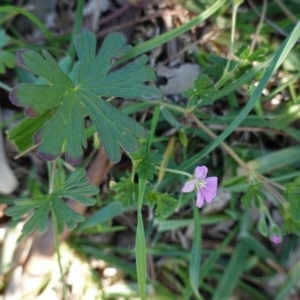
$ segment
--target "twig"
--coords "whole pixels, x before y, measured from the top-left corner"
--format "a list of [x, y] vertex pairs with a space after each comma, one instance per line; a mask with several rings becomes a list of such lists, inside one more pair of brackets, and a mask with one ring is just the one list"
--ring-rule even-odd
[[218, 31], [211, 31], [204, 36], [196, 40], [196, 41], [189, 45], [185, 47], [169, 58], [164, 61], [165, 62], [158, 64], [160, 65], [153, 69], [156, 70], [162, 66], [167, 64], [171, 61], [180, 56], [195, 46], [203, 44], [215, 37], [222, 31], [220, 30], [216, 30]]
[[250, 53], [252, 53], [259, 38], [259, 35], [262, 28], [262, 26], [264, 22], [266, 15], [268, 0], [263, 0], [263, 7], [259, 22], [254, 36], [250, 47]]
[[[239, 156], [226, 144], [227, 143], [222, 142], [220, 144], [225, 151], [246, 171], [249, 172], [250, 170], [249, 168], [244, 161], [243, 162]], [[193, 120], [197, 125], [200, 128], [211, 137], [216, 140], [217, 136], [206, 126], [193, 114], [191, 114], [191, 116]]]
[[124, 14], [131, 6], [127, 1], [122, 7], [115, 11], [111, 13], [107, 16], [100, 19], [97, 24], [99, 26], [104, 24], [110, 21], [111, 20], [115, 19]]
[[295, 24], [297, 24], [299, 20], [298, 19], [284, 4], [282, 1], [278, 0], [274, 0], [277, 4], [282, 10], [286, 16], [290, 18]]
[[[125, 22], [119, 25], [115, 26], [113, 26], [105, 30], [101, 31], [97, 34], [97, 37], [99, 37], [115, 31], [119, 31], [124, 28], [130, 27], [130, 26], [142, 23], [152, 19], [153, 18], [158, 18], [163, 16], [164, 15], [178, 15], [178, 11], [174, 12], [174, 11], [162, 11], [146, 16], [129, 22]], [[27, 44], [32, 44], [45, 41], [45, 37], [43, 36], [41, 37], [40, 37], [28, 39], [26, 41]], [[66, 32], [54, 35], [53, 36], [54, 40], [56, 38], [61, 38], [69, 35], [73, 32], [69, 31]], [[98, 22], [101, 23], [103, 19]]]
[[97, 37], [100, 37], [106, 35], [111, 32], [118, 31], [120, 31], [125, 28], [135, 25], [140, 24], [152, 19], [153, 18], [158, 18], [163, 16], [164, 15], [178, 15], [178, 11], [174, 12], [175, 11], [167, 11], [163, 12], [158, 12], [148, 16], [142, 17], [136, 20], [131, 21], [122, 23], [122, 24], [114, 26], [105, 30], [100, 31], [97, 35]]
[[[269, 24], [272, 27], [279, 33], [285, 37], [289, 36], [287, 35], [289, 34], [274, 23], [274, 22], [267, 18], [265, 18], [265, 22]], [[253, 2], [252, 0], [248, 0], [248, 2], [250, 6], [257, 15], [260, 16], [260, 13], [256, 6]]]
[[[238, 127], [233, 131], [240, 132], [253, 132], [274, 133], [274, 134], [288, 136], [288, 134], [284, 132], [279, 130], [266, 128], [256, 127]], [[227, 126], [225, 125], [217, 124], [213, 124], [209, 126], [209, 128], [219, 130], [224, 130]]]

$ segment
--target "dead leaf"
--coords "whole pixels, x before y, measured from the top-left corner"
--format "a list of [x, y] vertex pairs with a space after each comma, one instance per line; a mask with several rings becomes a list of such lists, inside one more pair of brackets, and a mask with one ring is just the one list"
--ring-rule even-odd
[[158, 86], [165, 95], [174, 95], [182, 93], [188, 89], [193, 87], [195, 81], [200, 73], [200, 66], [197, 64], [186, 63], [177, 68], [168, 68], [164, 66], [157, 68], [157, 75], [161, 77], [165, 77], [167, 80], [167, 84]]
[[[18, 182], [14, 174], [9, 165], [5, 152], [3, 138], [2, 132], [1, 130], [0, 139], [0, 175], [1, 173], [0, 180], [0, 194], [6, 195], [10, 195], [17, 187], [18, 186]], [[1, 122], [1, 115], [0, 117], [0, 124]]]

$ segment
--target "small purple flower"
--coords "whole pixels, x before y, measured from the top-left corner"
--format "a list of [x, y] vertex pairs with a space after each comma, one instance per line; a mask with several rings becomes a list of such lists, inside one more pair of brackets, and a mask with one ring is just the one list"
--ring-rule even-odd
[[196, 204], [200, 209], [203, 205], [205, 200], [208, 204], [209, 203], [216, 197], [217, 192], [217, 188], [218, 178], [216, 177], [210, 177], [206, 178], [207, 173], [209, 169], [205, 166], [198, 166], [195, 170], [193, 179], [186, 182], [182, 190], [183, 193], [188, 193], [193, 191], [194, 190], [198, 191], [197, 192], [197, 200]]
[[277, 244], [281, 243], [282, 239], [280, 236], [273, 235], [271, 241], [276, 244]]

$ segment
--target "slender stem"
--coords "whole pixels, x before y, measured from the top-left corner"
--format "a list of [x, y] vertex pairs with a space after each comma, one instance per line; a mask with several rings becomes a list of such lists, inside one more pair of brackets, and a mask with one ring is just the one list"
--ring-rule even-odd
[[228, 62], [226, 66], [226, 71], [227, 71], [230, 64], [230, 60], [234, 58], [234, 42], [235, 38], [236, 24], [237, 11], [239, 4], [234, 3], [233, 8], [232, 19], [231, 34], [230, 41], [230, 45], [228, 57]]
[[146, 300], [146, 266], [147, 262], [146, 255], [146, 243], [144, 226], [143, 222], [142, 209], [147, 182], [147, 178], [141, 178], [140, 176], [139, 181], [138, 203], [137, 212], [138, 222], [137, 226], [136, 241], [135, 251], [136, 257], [136, 265], [138, 282], [140, 297], [141, 300]]
[[[280, 33], [282, 36], [287, 37], [289, 33], [284, 30], [283, 30], [274, 22], [271, 19], [265, 18], [265, 22], [275, 29], [278, 33]], [[256, 6], [252, 0], [248, 0], [248, 2], [252, 10], [259, 16], [260, 16], [260, 12], [258, 8]]]
[[[240, 157], [225, 143], [223, 142], [221, 142], [221, 146], [240, 166], [248, 172], [250, 172], [250, 170], [246, 163], [242, 161]], [[194, 115], [193, 114], [191, 115], [193, 120], [198, 126], [200, 128], [211, 137], [215, 139], [218, 137], [207, 127]]]
[[144, 100], [144, 102], [147, 102], [152, 104], [153, 105], [165, 107], [169, 108], [175, 111], [181, 112], [181, 113], [185, 114], [187, 113], [187, 109], [185, 108], [179, 107], [181, 106], [176, 105], [163, 101], [150, 101]]
[[66, 282], [64, 277], [63, 270], [61, 262], [61, 257], [59, 247], [58, 232], [57, 221], [55, 215], [56, 214], [52, 212], [53, 226], [54, 234], [54, 238], [55, 248], [57, 255], [59, 268], [62, 281], [63, 287], [63, 300], [64, 300], [68, 299], [66, 297], [67, 292], [66, 287]]
[[271, 180], [264, 176], [260, 174], [256, 174], [257, 176], [258, 177], [270, 184], [284, 191], [285, 189], [285, 187], [279, 183], [276, 182]]
[[287, 202], [286, 201], [273, 187], [269, 184], [265, 182], [263, 182], [263, 186], [272, 194], [283, 204]]
[[[50, 178], [49, 183], [49, 194], [51, 194], [53, 192], [54, 188], [54, 180], [56, 168], [56, 161], [55, 159], [52, 163], [48, 163], [48, 167], [49, 177]], [[52, 164], [52, 169], [51, 167]]]
[[286, 6], [281, 0], [274, 0], [281, 9], [286, 16], [291, 19], [293, 23], [297, 24], [298, 20], [299, 21], [297, 16], [294, 15]]
[[252, 53], [254, 49], [255, 45], [258, 40], [259, 34], [260, 32], [265, 19], [266, 15], [268, 0], [263, 0], [263, 6], [261, 15], [258, 26], [257, 27], [255, 34], [250, 47], [250, 53]]
[[218, 90], [227, 80], [227, 77], [230, 72], [228, 71], [231, 64], [231, 60], [235, 59], [234, 58], [234, 43], [235, 39], [236, 23], [237, 11], [238, 7], [241, 3], [241, 1], [239, 1], [233, 0], [233, 4], [232, 21], [231, 30], [230, 43], [228, 57], [227, 61], [226, 66], [223, 73], [221, 77], [215, 85], [215, 86]]
[[132, 182], [134, 182], [135, 173], [135, 169], [136, 169], [134, 162], [132, 165], [131, 179]]
[[[263, 183], [264, 187], [280, 201], [280, 202], [285, 203], [285, 201], [283, 197], [272, 187], [272, 185], [278, 188], [283, 190], [286, 189], [282, 185], [271, 180], [260, 174], [255, 173], [255, 176], [259, 178]], [[250, 176], [253, 172], [252, 171], [247, 165], [226, 143], [222, 142], [221, 141], [221, 146], [246, 172], [250, 173]], [[215, 139], [218, 137], [207, 127], [194, 115], [192, 113], [192, 117], [194, 121], [198, 126], [200, 128], [205, 132], [211, 137]]]
[[186, 176], [190, 177], [188, 178], [193, 178], [192, 175], [186, 172], [172, 169], [166, 168], [164, 168], [156, 166], [157, 169], [173, 173], [180, 174]]
[[1, 88], [7, 91], [8, 92], [9, 92], [13, 89], [11, 87], [7, 85], [0, 81], [0, 88]]
[[159, 117], [160, 111], [160, 106], [156, 106], [154, 109], [154, 112], [152, 118], [150, 132], [149, 132], [146, 144], [146, 151], [148, 152], [152, 143], [155, 133], [155, 132], [157, 125]]

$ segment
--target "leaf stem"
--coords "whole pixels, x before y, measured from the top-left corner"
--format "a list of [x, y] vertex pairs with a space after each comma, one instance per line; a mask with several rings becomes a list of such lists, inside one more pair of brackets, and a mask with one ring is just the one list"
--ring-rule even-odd
[[200, 218], [200, 214], [198, 209], [196, 205], [193, 203], [192, 205], [193, 209], [194, 229], [192, 246], [191, 253], [189, 271], [190, 284], [193, 291], [195, 295], [198, 300], [203, 300], [203, 299], [199, 293], [198, 289], [199, 285], [200, 271], [201, 263], [202, 241], [202, 234]]
[[54, 233], [53, 231], [54, 238], [55, 250], [56, 250], [58, 262], [60, 273], [63, 286], [63, 300], [64, 300], [68, 299], [66, 297], [67, 290], [66, 289], [66, 282], [64, 277], [63, 270], [61, 262], [61, 257], [59, 248], [58, 231], [57, 219], [56, 218], [55, 212], [52, 211], [53, 227]]
[[[286, 189], [282, 185], [271, 180], [262, 175], [257, 173], [250, 169], [246, 163], [224, 142], [219, 143], [223, 149], [244, 169], [246, 173], [251, 174], [251, 173], [258, 177], [262, 182], [265, 188], [272, 194], [281, 202], [284, 203], [284, 199], [271, 185], [283, 190]], [[207, 127], [194, 115], [192, 114], [193, 121], [197, 124], [199, 128], [200, 128], [211, 137], [215, 139], [218, 137]]]
[[[223, 149], [240, 165], [245, 171], [250, 172], [250, 170], [246, 163], [229, 147], [226, 143], [222, 142], [220, 143]], [[197, 126], [214, 139], [215, 139], [218, 137], [206, 126], [193, 114], [192, 113], [192, 117], [193, 121], [197, 124]]]
[[152, 118], [150, 132], [149, 132], [146, 144], [146, 151], [147, 153], [150, 149], [151, 144], [154, 136], [156, 127], [158, 122], [160, 111], [160, 106], [155, 106], [153, 116]]
[[53, 191], [54, 189], [54, 180], [56, 168], [56, 160], [55, 160], [51, 163], [52, 162], [47, 163], [48, 168], [49, 182], [49, 193], [50, 195]]
[[256, 44], [259, 39], [259, 34], [261, 30], [264, 23], [264, 22], [266, 15], [267, 8], [268, 2], [267, 0], [263, 0], [263, 5], [261, 14], [258, 26], [257, 27], [255, 34], [250, 47], [250, 52], [251, 54], [254, 50]]
[[12, 88], [4, 83], [0, 81], [0, 88], [1, 88], [8, 92], [11, 92]]
[[160, 166], [156, 166], [157, 169], [173, 173], [180, 174], [186, 176], [190, 178], [193, 178], [193, 176], [189, 173], [186, 172], [173, 169], [158, 167]]
[[232, 20], [231, 31], [230, 42], [230, 46], [228, 55], [228, 59], [226, 65], [226, 66], [222, 75], [218, 82], [215, 85], [215, 86], [218, 90], [226, 81], [230, 72], [229, 69], [231, 62], [234, 58], [234, 43], [235, 39], [236, 23], [237, 10], [242, 1], [239, 1], [233, 0], [233, 5]]
[[231, 33], [230, 42], [230, 46], [228, 58], [229, 58], [226, 68], [226, 72], [227, 71], [230, 64], [230, 60], [234, 58], [234, 44], [235, 36], [236, 26], [236, 22], [237, 10], [242, 1], [233, 1], [234, 3], [233, 7], [232, 20]]
[[177, 105], [173, 104], [163, 101], [150, 101], [144, 100], [144, 102], [151, 103], [153, 105], [166, 107], [171, 109], [175, 111], [182, 112], [180, 113], [186, 114], [187, 110], [186, 108], [183, 108]]
[[147, 180], [146, 178], [139, 177], [139, 186], [137, 215], [138, 219], [136, 238], [135, 255], [136, 253], [136, 263], [137, 277], [139, 289], [140, 297], [141, 300], [146, 300], [146, 243], [144, 227], [142, 213], [142, 207], [146, 188]]

